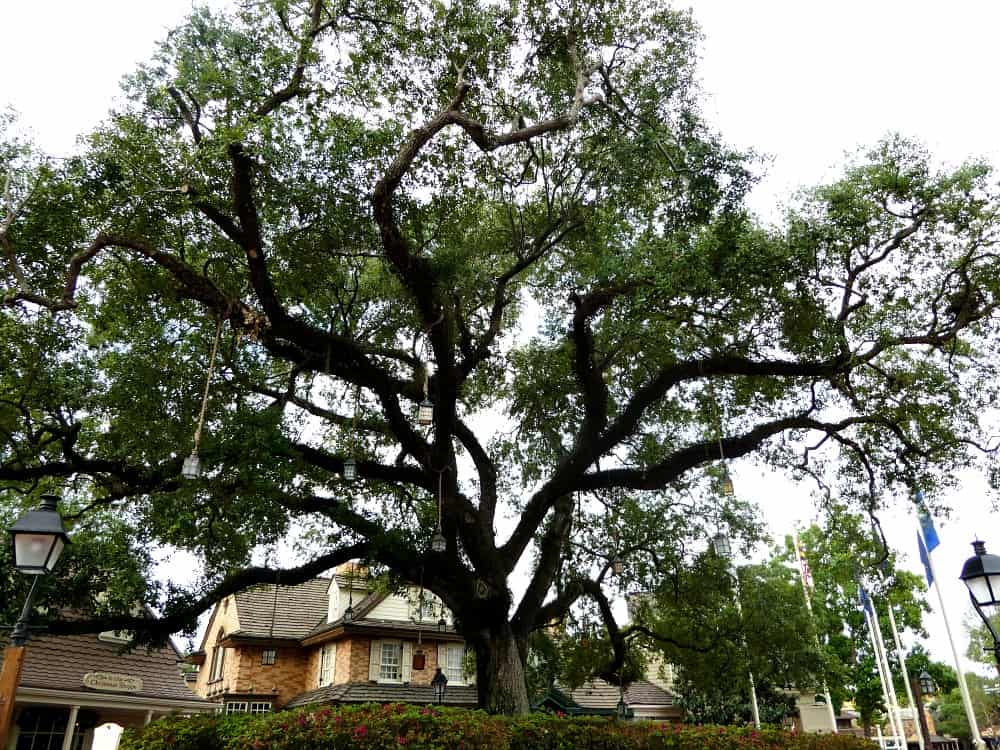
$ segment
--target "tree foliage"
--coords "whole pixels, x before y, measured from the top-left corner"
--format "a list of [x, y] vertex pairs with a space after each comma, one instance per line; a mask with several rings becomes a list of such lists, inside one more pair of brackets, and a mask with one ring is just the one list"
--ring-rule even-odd
[[[698, 111], [694, 66], [697, 32], [690, 16], [657, 2], [520, 3], [269, 0], [217, 12], [199, 9], [125, 83], [126, 99], [68, 160], [51, 160], [18, 138], [7, 120], [0, 136], [0, 166], [6, 176], [0, 250], [0, 484], [21, 508], [43, 489], [62, 491], [78, 526], [139, 555], [126, 584], [101, 577], [97, 584], [159, 605], [157, 621], [93, 607], [96, 620], [52, 623], [52, 630], [134, 629], [141, 641], [192, 626], [198, 614], [226, 594], [260, 582], [295, 583], [353, 557], [432, 590], [452, 608], [479, 661], [481, 701], [493, 711], [525, 710], [524, 661], [528, 636], [587, 601], [607, 631], [611, 660], [596, 671], [615, 675], [626, 640], [609, 607], [611, 558], [619, 555], [634, 586], [650, 590], [718, 524], [753, 527], [747, 506], [721, 503], [710, 489], [724, 460], [754, 456], [768, 466], [834, 486], [845, 501], [873, 507], [882, 495], [919, 483], [932, 494], [980, 444], [980, 418], [996, 394], [994, 316], [999, 301], [995, 178], [981, 162], [940, 170], [918, 146], [894, 137], [859, 155], [840, 180], [804, 194], [781, 228], [762, 227], [743, 207], [756, 164], [712, 132]], [[188, 550], [201, 559], [203, 576], [189, 591], [155, 591], [140, 582], [156, 545]], [[220, 342], [199, 451], [206, 472], [194, 482], [181, 479], [217, 338]], [[252, 553], [290, 537], [306, 535], [310, 553], [285, 568], [250, 565]], [[418, 426], [410, 415], [425, 396], [433, 402], [433, 425]], [[440, 506], [445, 552], [429, 549]], [[528, 581], [516, 598], [508, 582], [519, 564]], [[348, 458], [357, 460], [358, 482], [341, 479]]]

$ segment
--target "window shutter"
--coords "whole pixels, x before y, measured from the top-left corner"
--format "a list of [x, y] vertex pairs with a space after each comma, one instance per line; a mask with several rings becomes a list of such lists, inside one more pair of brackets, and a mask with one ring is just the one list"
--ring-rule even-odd
[[381, 641], [377, 640], [370, 640], [370, 667], [369, 678], [371, 681], [378, 682], [379, 678], [381, 651]]
[[401, 678], [404, 683], [409, 683], [411, 680], [412, 658], [412, 644], [409, 642], [403, 642], [401, 652], [402, 663], [401, 666]]
[[330, 650], [329, 659], [329, 664], [330, 684], [336, 683], [336, 662], [337, 646], [335, 642], [327, 645]]

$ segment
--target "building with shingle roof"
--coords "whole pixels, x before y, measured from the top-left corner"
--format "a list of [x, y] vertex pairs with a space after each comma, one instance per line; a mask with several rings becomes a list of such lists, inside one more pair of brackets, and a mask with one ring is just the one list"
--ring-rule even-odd
[[259, 712], [314, 703], [402, 702], [423, 703], [434, 702], [430, 682], [439, 666], [448, 679], [445, 704], [475, 706], [478, 700], [462, 637], [454, 630], [451, 614], [433, 594], [412, 586], [391, 592], [377, 590], [366, 569], [348, 562], [337, 569], [334, 576], [317, 578], [295, 586], [264, 585], [222, 599], [213, 610], [199, 650], [187, 658], [199, 668], [193, 689], [226, 712]]
[[139, 726], [158, 716], [175, 713], [193, 713], [215, 710], [216, 706], [195, 694], [185, 681], [180, 668], [181, 658], [171, 642], [166, 648], [128, 650], [128, 638], [119, 633], [107, 632], [98, 634], [57, 636], [41, 635], [32, 637], [25, 650], [21, 677], [16, 691], [14, 726], [8, 741], [8, 748], [58, 746], [76, 748], [89, 747], [95, 726], [110, 723], [126, 726]]
[[622, 690], [617, 686], [600, 679], [593, 679], [572, 690], [554, 686], [534, 702], [534, 707], [575, 715], [614, 716], [624, 713], [627, 718], [679, 721], [684, 713], [675, 703], [674, 694], [647, 679], [636, 680]]

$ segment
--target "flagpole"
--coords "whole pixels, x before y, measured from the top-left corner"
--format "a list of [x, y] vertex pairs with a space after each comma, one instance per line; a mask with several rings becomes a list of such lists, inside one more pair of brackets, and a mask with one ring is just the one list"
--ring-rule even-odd
[[918, 741], [919, 750], [925, 750], [925, 744], [920, 722], [920, 718], [917, 714], [918, 708], [914, 699], [904, 653], [900, 636], [897, 628], [892, 606], [887, 595], [886, 599], [890, 625], [902, 671], [903, 680], [909, 705], [913, 714], [914, 726]]
[[889, 683], [885, 671], [878, 646], [872, 621], [871, 610], [867, 607], [863, 606], [863, 611], [874, 655], [877, 670], [889, 719], [889, 726], [892, 734], [897, 736], [898, 730], [894, 719], [887, 687]]
[[[814, 620], [813, 613], [809, 591], [802, 563], [803, 559], [799, 542], [797, 529], [793, 527], [793, 534], [792, 534], [794, 549], [806, 606], [810, 621]], [[836, 716], [832, 703], [832, 699], [825, 678], [823, 681], [823, 691], [828, 711], [831, 727], [831, 733], [838, 734]], [[819, 649], [820, 644], [818, 632], [815, 632], [815, 638], [817, 649]]]
[[899, 706], [885, 647], [885, 643], [878, 617], [874, 599], [872, 599], [872, 613], [871, 618], [874, 628], [879, 654], [887, 680], [886, 685], [890, 701], [891, 716], [895, 717], [894, 726], [894, 731], [900, 738], [905, 746], [906, 740], [905, 729], [903, 725]]
[[938, 575], [933, 560], [931, 552], [928, 546], [922, 525], [918, 522], [918, 536], [926, 552], [927, 564], [938, 599], [941, 613], [952, 654], [961, 695], [974, 745], [980, 750], [985, 750], [985, 745], [978, 729], [978, 723], [975, 716], [958, 651], [953, 637], [942, 592], [940, 588]]

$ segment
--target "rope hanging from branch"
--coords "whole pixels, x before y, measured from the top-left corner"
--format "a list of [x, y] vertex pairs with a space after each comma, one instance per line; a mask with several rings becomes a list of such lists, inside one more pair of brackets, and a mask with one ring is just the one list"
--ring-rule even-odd
[[216, 331], [210, 356], [206, 376], [206, 380], [200, 410], [194, 434], [192, 452], [184, 461], [182, 473], [185, 478], [193, 479], [199, 477], [201, 473], [199, 450], [210, 393], [210, 388], [222, 332], [223, 322], [221, 316], [217, 321]]

